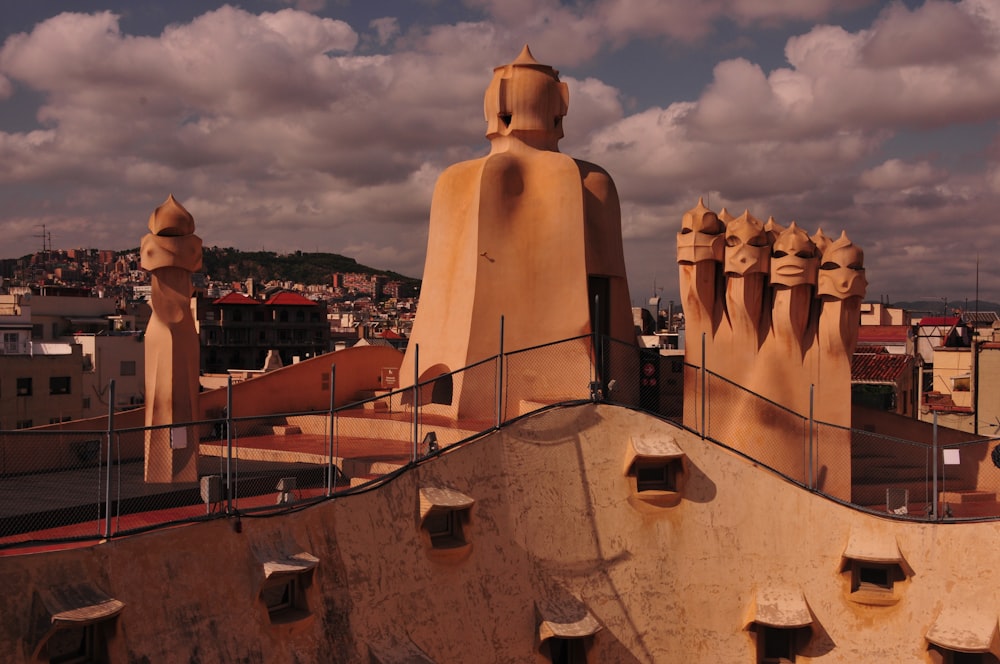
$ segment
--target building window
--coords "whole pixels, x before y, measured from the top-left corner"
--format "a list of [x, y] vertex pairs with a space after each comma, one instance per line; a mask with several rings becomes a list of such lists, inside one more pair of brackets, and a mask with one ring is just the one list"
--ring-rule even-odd
[[756, 589], [752, 617], [748, 628], [753, 635], [756, 645], [756, 662], [763, 664], [773, 664], [795, 662], [798, 652], [808, 644], [814, 631], [814, 622], [812, 613], [804, 596], [800, 590], [781, 586], [763, 586]]
[[892, 591], [894, 581], [890, 565], [878, 564], [855, 561], [852, 576], [852, 593], [861, 590], [886, 591]]
[[625, 463], [625, 474], [629, 480], [634, 482], [635, 498], [645, 503], [661, 507], [669, 507], [677, 505], [681, 499], [681, 487], [684, 473], [685, 455], [672, 437], [667, 435], [639, 435], [631, 438], [626, 450]]
[[32, 339], [43, 339], [43, 324], [33, 324], [31, 333]]
[[584, 639], [580, 638], [562, 638], [554, 637], [547, 640], [550, 660], [553, 664], [586, 664], [586, 644]]
[[929, 647], [930, 660], [935, 664], [997, 664], [1000, 660], [992, 654], [987, 652], [964, 652], [933, 645]]
[[92, 624], [82, 627], [75, 628], [69, 627], [56, 630], [46, 642], [48, 661], [52, 664], [68, 664], [87, 663], [99, 661], [96, 657], [97, 625]]
[[928, 660], [934, 664], [997, 664], [998, 660], [995, 649], [997, 626], [996, 613], [990, 615], [987, 609], [974, 608], [965, 603], [943, 607], [925, 635], [928, 645]]
[[55, 376], [49, 378], [50, 390], [50, 395], [66, 395], [71, 393], [71, 379], [67, 376]]
[[555, 664], [583, 664], [587, 662], [587, 652], [593, 643], [594, 635], [603, 628], [585, 606], [576, 604], [572, 601], [560, 600], [554, 602], [542, 600], [541, 604], [536, 604], [536, 616], [541, 619], [538, 628], [538, 639], [541, 644], [540, 651], [543, 656], [547, 655], [549, 661]]
[[18, 352], [18, 334], [15, 332], [5, 332], [3, 336], [3, 352], [6, 354], [13, 354]]
[[91, 406], [91, 397], [87, 396], [82, 398], [82, 408], [85, 409], [89, 409]]
[[881, 563], [855, 559], [849, 561], [851, 586], [850, 598], [859, 603], [873, 605], [887, 605], [896, 603], [899, 599], [895, 587], [896, 583], [905, 579], [905, 575], [900, 565], [896, 563]]
[[757, 661], [763, 664], [782, 664], [796, 661], [796, 642], [799, 629], [795, 628], [782, 628], [763, 625], [756, 625], [758, 656]]
[[43, 590], [33, 596], [30, 620], [33, 626], [27, 637], [28, 652], [32, 653], [30, 661], [63, 664], [102, 663], [109, 661], [107, 643], [107, 638], [114, 628], [113, 623], [125, 606], [121, 601], [111, 598], [95, 588], [85, 585]]
[[900, 553], [897, 542], [893, 536], [878, 530], [860, 529], [852, 532], [843, 556], [842, 572], [846, 578], [846, 588], [849, 598], [856, 603], [877, 606], [886, 606], [894, 604], [900, 600], [900, 583], [905, 581], [912, 572]]
[[635, 470], [636, 475], [637, 492], [652, 491], [676, 491], [676, 478], [679, 464], [671, 462], [662, 463], [637, 462]]
[[284, 614], [296, 608], [296, 601], [298, 581], [297, 575], [291, 576], [280, 576], [275, 579], [269, 580], [262, 589], [261, 598], [267, 608], [269, 615], [273, 622], [277, 616], [279, 618]]
[[17, 396], [32, 396], [32, 377], [19, 377], [16, 381], [16, 392]]
[[307, 590], [311, 584], [313, 572], [318, 563], [318, 559], [305, 551], [289, 557], [263, 562], [265, 580], [260, 592], [260, 598], [267, 611], [271, 624], [284, 624], [301, 620], [310, 616], [307, 599]]
[[23, 420], [17, 420], [15, 427], [17, 429], [25, 429], [33, 427], [33, 420], [29, 419], [25, 419]]
[[460, 492], [448, 488], [426, 487], [419, 490], [420, 527], [427, 536], [431, 552], [438, 557], [442, 555], [457, 560], [469, 553], [471, 546], [465, 537], [465, 528], [468, 524], [474, 499]]
[[133, 360], [124, 360], [120, 362], [120, 376], [136, 376], [136, 362]]
[[432, 548], [450, 548], [462, 546], [466, 543], [463, 535], [461, 514], [457, 511], [448, 509], [438, 509], [430, 512], [425, 518], [424, 527], [430, 536]]

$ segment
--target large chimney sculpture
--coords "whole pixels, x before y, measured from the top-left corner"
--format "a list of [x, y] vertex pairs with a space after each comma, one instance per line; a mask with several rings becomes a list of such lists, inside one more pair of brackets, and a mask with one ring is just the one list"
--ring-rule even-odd
[[496, 375], [492, 364], [451, 376], [452, 372], [496, 355], [500, 349], [501, 316], [504, 320], [503, 349], [512, 351], [574, 337], [579, 341], [555, 345], [531, 357], [545, 366], [527, 367], [504, 376], [506, 416], [517, 414], [521, 402], [588, 396], [595, 375], [606, 386], [611, 378], [604, 366], [593, 367], [601, 356], [592, 346], [590, 334], [595, 331], [632, 343], [635, 337], [623, 255], [618, 195], [611, 177], [602, 168], [558, 152], [568, 105], [568, 89], [554, 68], [537, 62], [526, 45], [514, 61], [495, 68], [483, 102], [490, 152], [486, 156], [450, 166], [438, 179], [431, 204], [429, 237], [420, 303], [401, 372], [402, 387], [434, 380], [421, 394], [420, 407], [457, 418], [493, 418], [495, 402], [486, 396], [495, 390]]
[[199, 340], [191, 308], [192, 283], [191, 274], [202, 268], [202, 240], [194, 234], [195, 226], [193, 216], [171, 196], [150, 215], [149, 226], [150, 233], [143, 237], [140, 249], [142, 267], [151, 273], [151, 317], [145, 335], [145, 383], [146, 393], [145, 422], [147, 427], [145, 441], [145, 481], [159, 483], [197, 481], [198, 436], [196, 428], [188, 424], [196, 419], [196, 402], [199, 385]]

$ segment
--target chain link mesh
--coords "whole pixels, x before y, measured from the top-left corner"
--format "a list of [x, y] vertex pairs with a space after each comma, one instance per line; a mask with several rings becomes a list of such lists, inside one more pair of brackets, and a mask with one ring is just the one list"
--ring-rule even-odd
[[289, 509], [342, 492], [360, 490], [446, 448], [525, 415], [551, 406], [591, 401], [618, 404], [670, 419], [695, 433], [738, 452], [800, 484], [859, 507], [904, 518], [937, 519], [1000, 518], [1000, 454], [996, 439], [973, 439], [966, 433], [940, 428], [940, 440], [931, 440], [928, 425], [904, 439], [812, 421], [711, 372], [704, 372], [676, 352], [637, 348], [632, 344], [588, 335], [507, 353], [421, 382], [417, 387], [388, 392], [329, 411], [234, 417], [224, 409], [213, 410], [211, 419], [167, 427], [119, 428], [112, 431], [74, 431], [55, 429], [0, 431], [0, 548], [96, 540], [172, 524], [229, 515]]

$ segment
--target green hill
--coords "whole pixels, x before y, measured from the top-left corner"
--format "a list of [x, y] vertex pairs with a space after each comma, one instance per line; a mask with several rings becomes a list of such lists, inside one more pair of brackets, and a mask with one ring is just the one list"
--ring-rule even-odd
[[307, 253], [299, 251], [291, 254], [279, 254], [267, 251], [242, 251], [231, 248], [213, 247], [203, 248], [203, 272], [212, 279], [224, 281], [239, 281], [251, 278], [261, 283], [273, 280], [284, 280], [307, 284], [329, 284], [333, 273], [357, 273], [379, 275], [406, 283], [419, 283], [419, 280], [390, 271], [382, 270], [358, 263], [355, 259], [332, 253]]

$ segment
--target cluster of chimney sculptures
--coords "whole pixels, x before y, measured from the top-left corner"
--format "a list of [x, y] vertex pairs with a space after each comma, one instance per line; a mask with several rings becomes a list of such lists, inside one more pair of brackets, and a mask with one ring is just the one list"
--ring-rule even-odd
[[[402, 389], [445, 375], [496, 354], [498, 348], [520, 349], [597, 332], [625, 342], [634, 339], [623, 249], [618, 195], [611, 177], [600, 167], [559, 153], [569, 90], [554, 68], [538, 63], [526, 46], [513, 62], [496, 68], [483, 103], [491, 152], [484, 157], [450, 166], [440, 176], [432, 198], [428, 247], [419, 309], [400, 372]], [[815, 459], [803, 460], [799, 440], [788, 440], [786, 423], [761, 409], [759, 395], [796, 414], [810, 412], [825, 423], [850, 426], [850, 365], [866, 284], [862, 251], [843, 234], [833, 241], [820, 230], [811, 237], [793, 222], [785, 229], [770, 219], [764, 224], [746, 212], [738, 217], [711, 211], [702, 202], [683, 215], [677, 250], [689, 365], [711, 370], [732, 383], [712, 385], [716, 394], [742, 414], [741, 446], [797, 477], [815, 473], [820, 487], [835, 495], [849, 492], [849, 442], [827, 434]], [[201, 247], [192, 216], [171, 197], [153, 212], [141, 247], [143, 268], [152, 271], [152, 316], [147, 333], [146, 423], [152, 427], [197, 420], [198, 340], [189, 304], [192, 272], [201, 268]], [[596, 350], [584, 341], [552, 349], [554, 371], [527, 370], [508, 378], [508, 400], [550, 400], [574, 395], [588, 382]], [[197, 435], [189, 426], [168, 426], [146, 433], [146, 479], [151, 482], [196, 481]], [[439, 410], [455, 419], [485, 416], [494, 406], [477, 395], [485, 388], [475, 379], [459, 375]], [[696, 430], [712, 428], [712, 416], [704, 411], [705, 376], [689, 370], [685, 378], [685, 424]], [[847, 452], [847, 479], [835, 470]]]

